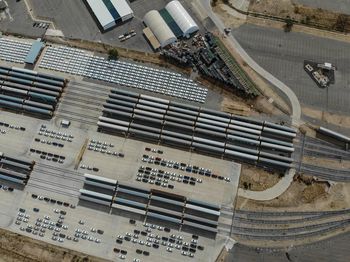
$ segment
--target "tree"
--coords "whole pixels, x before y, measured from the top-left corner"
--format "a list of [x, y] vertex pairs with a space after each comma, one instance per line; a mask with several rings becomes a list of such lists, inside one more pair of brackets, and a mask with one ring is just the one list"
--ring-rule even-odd
[[335, 30], [342, 32], [346, 32], [346, 28], [349, 21], [348, 20], [348, 16], [343, 14], [339, 14], [337, 18], [337, 20], [333, 27], [334, 27]]
[[284, 26], [284, 31], [286, 32], [290, 32], [292, 30], [293, 24], [293, 20], [288, 16], [285, 21], [286, 21], [286, 24]]
[[111, 60], [117, 60], [119, 57], [119, 53], [117, 49], [110, 49], [108, 52], [109, 57], [107, 57]]

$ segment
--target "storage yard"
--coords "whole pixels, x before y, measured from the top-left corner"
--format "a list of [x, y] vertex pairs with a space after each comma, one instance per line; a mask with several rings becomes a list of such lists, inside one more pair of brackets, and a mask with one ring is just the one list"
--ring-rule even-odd
[[[3, 226], [13, 231], [90, 254], [109, 259], [125, 259], [160, 260], [166, 256], [170, 260], [178, 261], [179, 257], [201, 261], [211, 261], [218, 256], [226, 236], [230, 234], [233, 215], [231, 209], [235, 201], [241, 167], [231, 159], [237, 159], [283, 171], [291, 167], [293, 147], [292, 140], [297, 135], [294, 129], [268, 122], [254, 120], [186, 104], [106, 86], [103, 92], [92, 84], [74, 80], [72, 85], [63, 77], [55, 76], [47, 72], [60, 71], [61, 75], [99, 79], [107, 67], [109, 74], [115, 67], [113, 76], [120, 84], [121, 78], [120, 70], [130, 67], [135, 69], [124, 73], [140, 70], [155, 70], [119, 61], [110, 61], [88, 54], [82, 50], [55, 46], [45, 47], [36, 64], [37, 71], [15, 67], [2, 66], [2, 107], [10, 111], [1, 111], [3, 123], [9, 123], [0, 137], [4, 156], [1, 162], [5, 170], [0, 177], [4, 184], [11, 186], [13, 193], [7, 193], [5, 197], [21, 199], [11, 208], [15, 219]], [[199, 92], [200, 88], [193, 82], [178, 74], [159, 70], [153, 72], [165, 77], [164, 84], [172, 79], [189, 83]], [[13, 155], [35, 164], [28, 167], [14, 158], [8, 158]], [[79, 98], [73, 95], [82, 88], [90, 91]], [[18, 176], [16, 171], [23, 167], [29, 170], [25, 175]], [[102, 102], [98, 109], [93, 110], [94, 116], [89, 115], [97, 100]], [[33, 106], [35, 115], [27, 113], [29, 105]], [[99, 75], [93, 72], [98, 66], [102, 66]], [[105, 75], [103, 80], [111, 82], [112, 76]], [[31, 99], [19, 98], [17, 94], [25, 94]], [[25, 65], [24, 61], [10, 60], [15, 63]], [[184, 88], [184, 98], [191, 100]], [[83, 102], [91, 95], [90, 103]], [[14, 114], [18, 123], [13, 123]], [[19, 114], [23, 108], [26, 114]], [[95, 218], [87, 219], [93, 213]], [[225, 143], [226, 137], [232, 142]], [[134, 83], [129, 79], [130, 86]], [[45, 67], [45, 73], [40, 72]]]
[[[350, 229], [349, 188], [349, 138], [346, 133], [310, 122], [302, 116], [302, 108], [291, 90], [250, 59], [233, 37], [250, 25], [230, 29], [216, 13], [210, 1], [158, 0], [70, 0], [23, 0], [4, 4], [0, 14], [0, 167], [0, 226], [2, 231], [0, 257], [6, 260], [11, 252], [17, 260], [50, 261], [229, 261], [228, 251], [245, 244], [258, 251], [276, 252], [283, 249], [288, 260], [292, 260], [287, 253], [296, 246], [325, 239]], [[303, 76], [309, 74], [320, 87], [332, 88], [338, 84], [338, 64], [329, 59], [305, 57]], [[290, 101], [291, 118], [274, 99], [286, 100]], [[274, 85], [279, 94], [271, 94], [270, 85]], [[213, 5], [224, 5], [224, 1], [217, 1]], [[244, 36], [238, 40], [246, 45]], [[248, 53], [255, 49], [249, 44]]]

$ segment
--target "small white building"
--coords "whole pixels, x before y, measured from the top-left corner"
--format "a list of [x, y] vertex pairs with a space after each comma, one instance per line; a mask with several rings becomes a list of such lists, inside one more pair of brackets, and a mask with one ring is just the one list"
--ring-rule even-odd
[[107, 30], [113, 27], [119, 23], [130, 19], [134, 17], [134, 14], [128, 3], [124, 0], [85, 0], [86, 3], [91, 11], [97, 19], [100, 26], [103, 31]]

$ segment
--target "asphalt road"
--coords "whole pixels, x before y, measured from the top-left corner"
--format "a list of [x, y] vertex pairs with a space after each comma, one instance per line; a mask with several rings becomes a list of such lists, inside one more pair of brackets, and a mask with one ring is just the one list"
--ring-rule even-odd
[[[301, 33], [285, 33], [281, 30], [270, 28], [246, 24], [233, 31], [234, 36], [250, 56], [260, 65], [266, 70], [288, 85], [294, 91], [302, 104], [330, 111], [340, 111], [344, 113], [350, 113], [350, 69], [349, 65], [350, 61], [350, 54], [349, 52], [350, 44], [330, 39], [321, 38]], [[330, 86], [327, 93], [327, 89], [322, 89], [317, 86], [306, 73], [303, 68], [303, 60], [310, 60], [318, 62], [332, 62], [338, 69], [335, 74], [335, 84]]]
[[33, 22], [30, 16], [27, 11], [24, 1], [18, 2], [14, 0], [7, 0], [8, 6], [9, 8], [5, 15], [3, 20], [0, 19], [0, 30], [4, 33], [18, 34], [35, 38], [42, 37], [46, 30], [37, 27], [33, 27]]
[[311, 7], [320, 8], [332, 11], [348, 14], [350, 14], [350, 0], [302, 0], [294, 0], [293, 2], [309, 6]]

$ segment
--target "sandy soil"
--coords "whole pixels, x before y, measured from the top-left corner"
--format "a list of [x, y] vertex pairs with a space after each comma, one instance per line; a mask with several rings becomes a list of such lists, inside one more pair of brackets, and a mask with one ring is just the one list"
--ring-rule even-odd
[[[271, 173], [263, 170], [259, 168], [250, 166], [244, 164], [243, 163], [240, 178], [239, 188], [248, 189], [254, 191], [262, 191], [267, 189], [275, 185], [280, 179], [279, 174], [275, 173]], [[247, 187], [248, 185], [248, 188], [244, 188]]]
[[213, 11], [216, 13], [220, 14], [220, 15], [222, 18], [222, 20], [226, 27], [235, 28], [245, 23], [245, 19], [246, 17], [239, 14], [227, 5], [222, 2], [222, 0], [218, 0], [216, 5], [213, 7]]
[[286, 17], [288, 15], [291, 17], [296, 18], [300, 18], [295, 16], [295, 8], [291, 0], [281, 0], [277, 1], [273, 0], [251, 0], [250, 2], [249, 11], [253, 12], [270, 14], [273, 15]]
[[251, 3], [249, 7], [249, 11], [258, 13], [262, 13], [270, 15], [284, 18], [289, 17], [303, 24], [314, 24], [321, 26], [322, 29], [331, 30], [345, 30], [345, 32], [350, 32], [350, 24], [349, 15], [344, 15], [334, 12], [326, 10], [319, 8], [314, 8], [293, 3], [293, 0], [281, 0], [277, 1], [273, 0], [251, 0]]
[[236, 209], [259, 210], [268, 210], [283, 211], [287, 210], [294, 211], [301, 210], [299, 211], [336, 210], [350, 207], [350, 183], [337, 183], [329, 186], [328, 183], [314, 182], [310, 185], [306, 185], [303, 181], [298, 180], [293, 182], [286, 192], [285, 192], [278, 198], [268, 201], [263, 202], [259, 201], [250, 200], [240, 197], [237, 198]]
[[331, 113], [325, 111], [321, 111], [311, 108], [307, 107], [303, 107], [302, 109], [302, 113], [307, 116], [313, 118], [321, 120], [327, 123], [344, 127], [349, 127], [350, 129], [350, 116]]
[[78, 252], [66, 249], [46, 243], [46, 242], [39, 241], [7, 231], [3, 229], [0, 229], [0, 262], [41, 262], [45, 261], [56, 262], [107, 262], [108, 260], [101, 259], [83, 254]]

